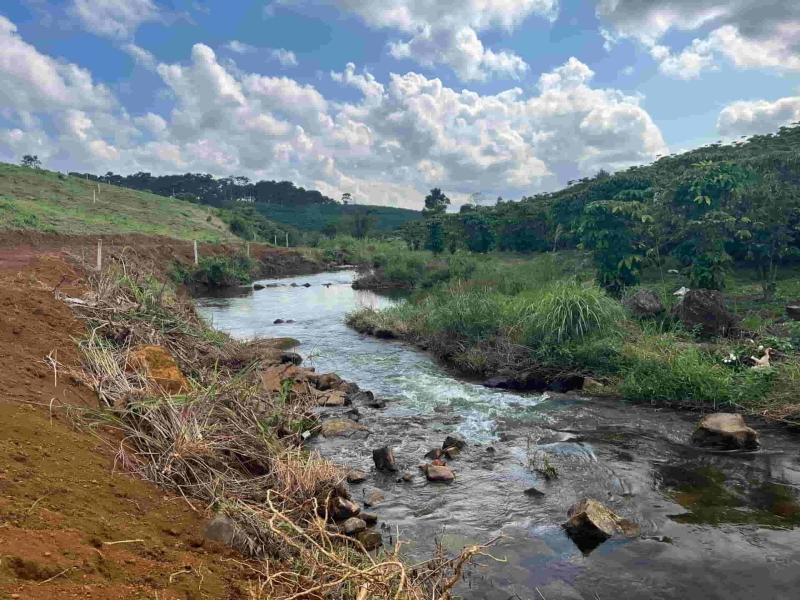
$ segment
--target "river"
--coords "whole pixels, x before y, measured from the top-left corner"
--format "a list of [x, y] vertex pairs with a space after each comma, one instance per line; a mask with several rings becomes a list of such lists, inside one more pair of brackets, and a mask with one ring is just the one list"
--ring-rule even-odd
[[[348, 438], [317, 438], [311, 443], [332, 460], [369, 472], [367, 483], [351, 487], [356, 502], [373, 488], [380, 488], [387, 498], [374, 509], [383, 525], [386, 543], [393, 543], [397, 534], [408, 542], [403, 551], [411, 560], [425, 558], [436, 540], [453, 552], [468, 544], [504, 536], [490, 552], [503, 562], [483, 558], [467, 572], [457, 592], [466, 598], [501, 600], [661, 598], [666, 599], [800, 598], [800, 529], [791, 528], [800, 522], [800, 448], [794, 435], [776, 426], [753, 422], [762, 435], [762, 451], [747, 453], [705, 451], [687, 444], [700, 416], [690, 413], [587, 397], [577, 393], [519, 394], [493, 390], [459, 378], [436, 363], [427, 354], [401, 343], [362, 336], [344, 325], [344, 314], [358, 308], [387, 306], [399, 299], [351, 289], [352, 270], [260, 282], [279, 286], [257, 291], [248, 288], [196, 299], [198, 310], [219, 328], [239, 337], [293, 337], [302, 343], [297, 349], [317, 372], [333, 372], [388, 400], [385, 410], [360, 407], [361, 423], [369, 429]], [[579, 549], [560, 528], [569, 507], [583, 497], [593, 497], [642, 527], [641, 536], [607, 541], [591, 551]], [[451, 485], [429, 484], [416, 468], [428, 450], [439, 446], [450, 432], [462, 435], [469, 443], [464, 453], [450, 463], [458, 477]], [[402, 470], [414, 475], [410, 483], [372, 469], [371, 449], [389, 444]], [[548, 481], [529, 468], [529, 456], [548, 454], [561, 475]], [[545, 493], [537, 498], [523, 494], [531, 486]], [[323, 409], [326, 418], [346, 409]], [[291, 320], [295, 323], [275, 325], [274, 319]]]

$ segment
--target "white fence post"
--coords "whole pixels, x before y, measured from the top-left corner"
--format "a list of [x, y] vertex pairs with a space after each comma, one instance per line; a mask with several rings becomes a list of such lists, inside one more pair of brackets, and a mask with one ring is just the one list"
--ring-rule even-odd
[[286, 242], [285, 244], [288, 249], [289, 244], [288, 237], [288, 231], [286, 234]]
[[98, 239], [97, 254], [97, 269], [99, 272], [102, 268], [102, 239], [100, 239], [99, 241]]
[[196, 240], [195, 240], [193, 245], [194, 249], [194, 264], [197, 265], [199, 264], [198, 257], [198, 245]]
[[93, 189], [93, 203], [96, 203], [96, 193]]
[[246, 253], [248, 260], [250, 257], [250, 242], [246, 242]]

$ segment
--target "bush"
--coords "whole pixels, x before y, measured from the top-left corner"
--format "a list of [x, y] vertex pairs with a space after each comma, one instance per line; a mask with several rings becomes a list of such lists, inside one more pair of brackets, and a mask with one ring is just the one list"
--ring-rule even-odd
[[198, 265], [188, 265], [178, 262], [170, 273], [171, 279], [176, 283], [182, 283], [186, 284], [195, 283], [205, 284], [211, 287], [222, 287], [246, 283], [251, 280], [251, 271], [254, 265], [251, 259], [242, 255], [232, 257], [214, 256], [201, 258]]

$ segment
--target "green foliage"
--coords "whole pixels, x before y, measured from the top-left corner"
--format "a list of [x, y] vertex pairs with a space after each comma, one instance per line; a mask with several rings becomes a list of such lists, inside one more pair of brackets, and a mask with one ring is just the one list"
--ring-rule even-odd
[[646, 253], [646, 246], [643, 240], [642, 225], [653, 221], [653, 217], [647, 213], [643, 204], [638, 201], [612, 200], [614, 201], [597, 201], [586, 205], [579, 230], [583, 246], [593, 251], [598, 283], [612, 294], [619, 296], [624, 287], [638, 284]]
[[433, 188], [428, 195], [424, 198], [425, 207], [423, 210], [423, 214], [426, 218], [438, 215], [443, 215], [446, 211], [447, 206], [450, 204], [450, 199], [442, 193], [441, 189], [437, 188]]
[[427, 220], [428, 238], [425, 247], [426, 249], [438, 254], [444, 251], [445, 247], [445, 237], [443, 220], [440, 217]]
[[21, 165], [25, 167], [36, 169], [41, 169], [41, 162], [37, 155], [33, 155], [25, 154], [21, 160]]
[[496, 236], [492, 228], [492, 222], [490, 218], [485, 215], [478, 213], [467, 213], [462, 218], [462, 223], [468, 246], [470, 251], [480, 253], [487, 253], [495, 247], [496, 243]]
[[240, 254], [233, 257], [217, 256], [199, 258], [199, 265], [188, 265], [181, 263], [176, 263], [170, 273], [173, 282], [186, 284], [197, 283], [213, 287], [227, 286], [250, 282], [251, 278], [251, 272], [254, 267], [254, 262], [246, 256]]

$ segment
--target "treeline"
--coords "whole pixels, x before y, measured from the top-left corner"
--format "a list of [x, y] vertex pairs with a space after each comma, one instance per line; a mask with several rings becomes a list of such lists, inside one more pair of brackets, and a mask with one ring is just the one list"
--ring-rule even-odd
[[465, 205], [457, 215], [444, 212], [450, 200], [435, 188], [426, 199], [425, 222], [406, 224], [401, 233], [411, 249], [426, 248], [435, 252], [465, 248], [475, 252], [501, 251], [538, 252], [578, 247], [592, 252], [598, 283], [614, 294], [638, 282], [644, 265], [663, 265], [665, 257], [674, 255], [695, 288], [722, 289], [727, 272], [739, 265], [755, 268], [761, 276], [764, 295], [768, 300], [774, 290], [778, 267], [800, 256], [800, 122], [780, 129], [776, 134], [758, 135], [726, 145], [717, 143], [678, 155], [665, 156], [650, 165], [633, 167], [612, 175], [602, 171], [594, 177], [571, 182], [565, 190], [527, 197], [518, 202], [499, 202], [495, 207]]
[[315, 205], [336, 205], [335, 201], [315, 190], [309, 190], [295, 186], [291, 181], [264, 181], [252, 182], [249, 178], [242, 176], [234, 176], [218, 179], [209, 174], [191, 173], [172, 175], [154, 175], [144, 172], [123, 176], [109, 171], [104, 176], [87, 173], [70, 172], [69, 175], [131, 189], [149, 192], [163, 196], [177, 198], [197, 203], [220, 207], [235, 201], [250, 200], [254, 202], [281, 206], [300, 207]]

